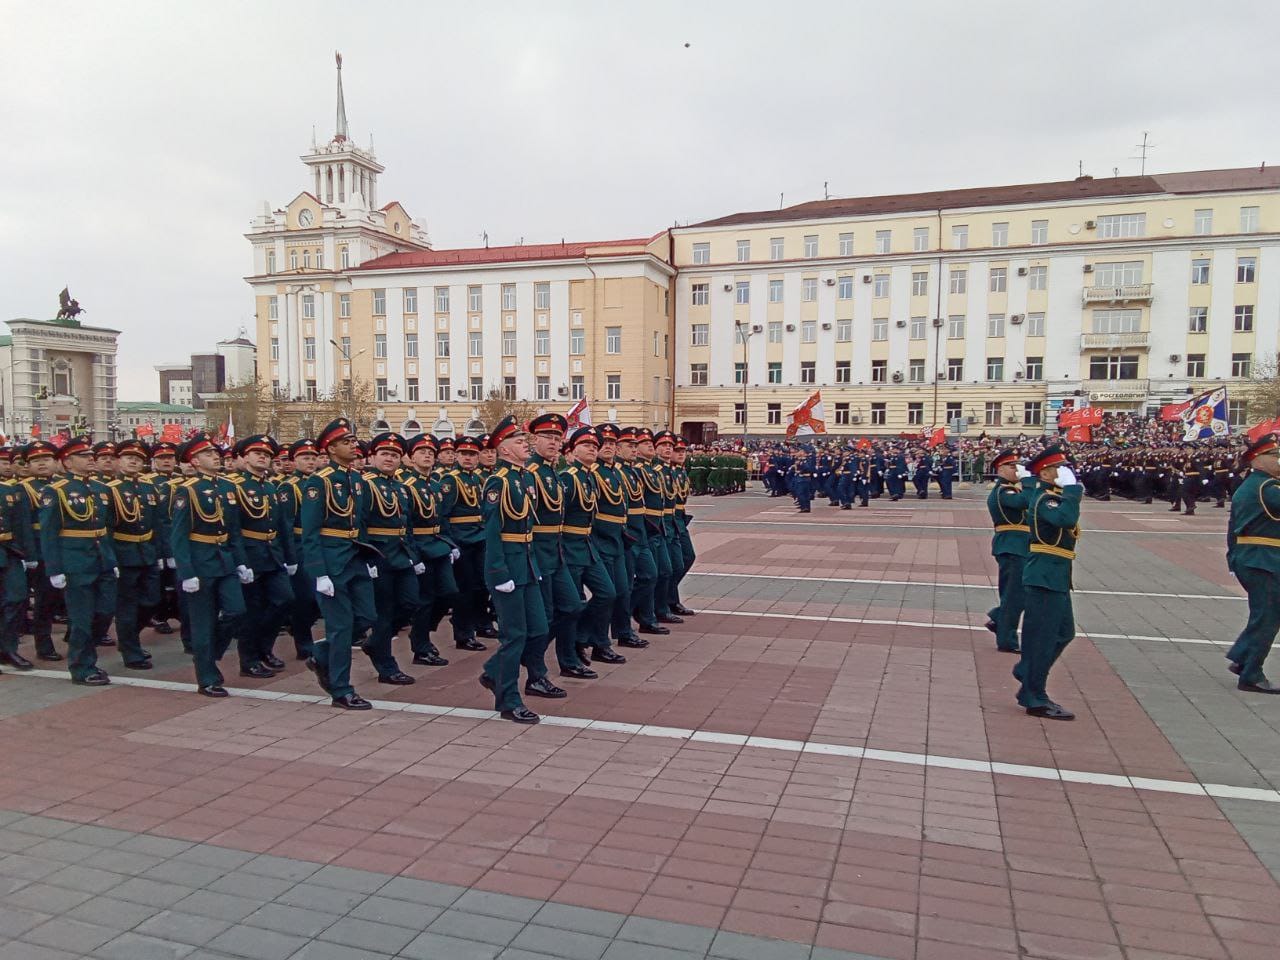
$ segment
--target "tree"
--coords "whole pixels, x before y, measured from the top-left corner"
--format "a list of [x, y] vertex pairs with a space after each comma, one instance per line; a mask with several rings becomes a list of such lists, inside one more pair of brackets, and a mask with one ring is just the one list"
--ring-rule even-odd
[[354, 376], [346, 379], [317, 402], [324, 409], [331, 411], [331, 415], [318, 426], [322, 427], [327, 422], [340, 416], [350, 420], [357, 430], [367, 430], [373, 421], [376, 408], [375, 389], [368, 380], [358, 376]]
[[1253, 363], [1250, 379], [1239, 389], [1247, 403], [1247, 415], [1249, 423], [1256, 423], [1269, 418], [1280, 417], [1280, 367], [1275, 356], [1264, 356]]
[[528, 401], [508, 400], [500, 389], [491, 387], [485, 399], [477, 405], [478, 418], [486, 424], [486, 429], [491, 430], [505, 417], [510, 415], [524, 426], [536, 413], [536, 406]]
[[228, 385], [216, 398], [210, 401], [206, 418], [210, 431], [223, 427], [230, 416], [236, 434], [242, 437], [257, 433], [271, 433], [279, 429], [278, 402], [270, 383], [255, 377], [240, 383]]

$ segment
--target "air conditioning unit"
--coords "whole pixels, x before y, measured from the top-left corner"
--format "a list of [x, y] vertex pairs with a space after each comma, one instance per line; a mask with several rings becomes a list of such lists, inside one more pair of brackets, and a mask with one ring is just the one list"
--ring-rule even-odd
[[834, 286], [836, 282], [834, 278], [829, 277], [824, 280], [826, 286]]
[[829, 322], [823, 322], [821, 326], [823, 330], [828, 330], [832, 329], [832, 324]]
[[1006, 415], [1005, 424], [1017, 424], [1017, 414], [1011, 412]]
[[965, 423], [972, 425], [977, 423], [977, 416], [970, 415], [965, 417]]
[[858, 414], [851, 414], [849, 419], [851, 424], [858, 424], [862, 422], [862, 417]]
[[1084, 225], [1086, 230], [1092, 230], [1096, 229], [1096, 220], [1087, 220]]
[[459, 389], [457, 392], [457, 397], [461, 399], [466, 399], [468, 395], [467, 391], [464, 389]]
[[901, 383], [903, 379], [903, 374], [899, 371], [894, 371], [892, 375], [892, 381], [895, 383]]
[[1024, 319], [1024, 315], [1020, 314], [1015, 314], [1010, 316], [1009, 320], [1011, 324], [1015, 325], [1019, 325], [1023, 323]]
[[1177, 354], [1170, 354], [1169, 357], [1169, 362], [1174, 363], [1179, 363], [1182, 359], [1181, 355]]
[[1020, 371], [1016, 371], [1014, 374], [1014, 379], [1019, 380], [1023, 378], [1024, 374]]
[[725, 283], [723, 287], [724, 292], [733, 292], [734, 288], [733, 284], [729, 283]]
[[861, 281], [865, 284], [871, 284], [873, 279], [871, 275], [864, 275]]
[[563, 397], [569, 395], [569, 390], [567, 386], [560, 386], [557, 390], [558, 395]]
[[795, 324], [789, 323], [785, 325], [786, 332], [794, 332], [796, 328]]
[[759, 333], [763, 332], [763, 326], [759, 324], [752, 325], [752, 333]]
[[941, 328], [944, 324], [944, 320], [941, 318], [934, 318], [932, 321], [932, 326], [935, 328]]
[[896, 328], [905, 328], [907, 325], [907, 321], [904, 319], [898, 319], [895, 323]]
[[1017, 275], [1021, 277], [1027, 276], [1029, 272], [1027, 267], [1019, 267], [1017, 270]]
[[1094, 272], [1094, 268], [1092, 264], [1085, 264], [1083, 268], [1083, 272], [1088, 274]]

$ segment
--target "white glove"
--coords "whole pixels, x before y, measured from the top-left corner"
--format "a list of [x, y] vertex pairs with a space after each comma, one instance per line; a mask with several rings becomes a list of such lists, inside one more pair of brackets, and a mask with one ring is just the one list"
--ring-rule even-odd
[[514, 580], [509, 580], [501, 584], [496, 585], [494, 589], [502, 593], [510, 593], [514, 591], [516, 585], [515, 585]]
[[119, 579], [120, 573], [119, 567], [113, 567], [113, 572], [116, 579]]
[[169, 569], [174, 571], [176, 568], [176, 558], [166, 558], [164, 562], [165, 566]]
[[196, 576], [188, 579], [183, 580], [181, 586], [183, 592], [191, 594], [198, 592], [200, 588], [200, 581]]
[[247, 585], [253, 583], [254, 579], [253, 571], [244, 565], [239, 565], [236, 569], [238, 577], [241, 583]]
[[367, 565], [368, 574], [371, 579], [377, 579], [379, 574], [378, 569], [376, 565]]
[[53, 588], [61, 590], [66, 588], [67, 582], [66, 575], [60, 574], [49, 577], [50, 583]]
[[298, 564], [285, 564], [284, 568], [288, 576], [291, 576], [295, 575], [298, 569]]
[[452, 548], [449, 555], [451, 563], [454, 562], [460, 558], [460, 550], [457, 548]]
[[1202, 485], [1207, 485], [1211, 482], [1207, 479], [1203, 479], [1202, 481]]
[[1077, 483], [1077, 479], [1074, 473], [1066, 464], [1059, 466], [1055, 482], [1057, 486], [1063, 487]]
[[157, 559], [156, 566], [157, 570], [163, 571], [165, 563], [164, 558]]
[[421, 575], [425, 572], [426, 568], [425, 563], [419, 562], [413, 565], [413, 572], [417, 575]]
[[327, 576], [321, 576], [316, 578], [315, 591], [327, 597], [333, 597], [335, 594], [335, 589], [332, 580]]
[[1031, 476], [1030, 472], [1026, 468], [1025, 466], [1020, 463], [1016, 465], [1016, 477], [1019, 479], [1023, 479]]
[[25, 570], [32, 570], [38, 567], [38, 561], [24, 561], [23, 565]]

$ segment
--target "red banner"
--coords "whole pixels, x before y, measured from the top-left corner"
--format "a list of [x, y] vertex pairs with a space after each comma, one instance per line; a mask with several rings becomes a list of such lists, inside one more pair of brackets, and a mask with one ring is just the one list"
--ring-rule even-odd
[[180, 425], [174, 423], [164, 424], [161, 435], [161, 440], [165, 442], [174, 443], [180, 443], [183, 439], [182, 430]]
[[1191, 399], [1182, 403], [1165, 405], [1161, 407], [1159, 418], [1162, 421], [1176, 421], [1180, 419], [1183, 412], [1187, 410], [1193, 402]]
[[1072, 426], [1068, 431], [1066, 439], [1073, 442], [1091, 442], [1091, 434], [1092, 428], [1088, 425]]
[[938, 426], [933, 432], [928, 442], [929, 448], [934, 448], [944, 443], [946, 439], [946, 429]]
[[855, 443], [855, 448], [860, 450], [871, 449], [872, 443], [868, 437], [862, 437]]
[[1079, 414], [1077, 411], [1064, 409], [1059, 412], [1057, 420], [1057, 424], [1059, 428], [1071, 428], [1077, 426], [1079, 422]]
[[138, 426], [135, 430], [135, 435], [139, 438], [153, 436], [155, 432], [154, 426], [149, 423], [145, 423]]
[[1078, 410], [1070, 410], [1064, 409], [1059, 412], [1057, 423], [1060, 428], [1069, 428], [1081, 426], [1095, 426], [1101, 424], [1103, 417], [1103, 410], [1099, 407], [1085, 407]]
[[1254, 442], [1266, 435], [1280, 430], [1280, 418], [1269, 420], [1265, 420], [1249, 429], [1246, 434], [1250, 443]]

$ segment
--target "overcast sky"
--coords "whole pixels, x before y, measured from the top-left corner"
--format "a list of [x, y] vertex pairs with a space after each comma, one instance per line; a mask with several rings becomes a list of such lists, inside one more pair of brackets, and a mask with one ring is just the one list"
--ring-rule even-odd
[[492, 244], [648, 235], [670, 224], [821, 198], [825, 180], [833, 197], [1072, 178], [1079, 162], [1094, 176], [1138, 173], [1135, 144], [1151, 130], [1149, 172], [1280, 163], [1279, 89], [1267, 44], [1280, 32], [1280, 5], [1267, 2], [862, 2], [587, 2], [487, 3], [131, 0], [119, 3], [0, 0], [0, 317], [52, 318], [64, 283], [87, 309], [84, 322], [120, 329], [120, 399], [158, 398], [155, 363], [180, 359], [253, 326], [247, 225], [266, 199], [280, 207], [308, 185], [298, 155], [334, 134], [334, 49], [343, 53], [346, 100], [353, 137], [384, 163], [380, 200], [398, 199], [427, 226], [436, 247]]

